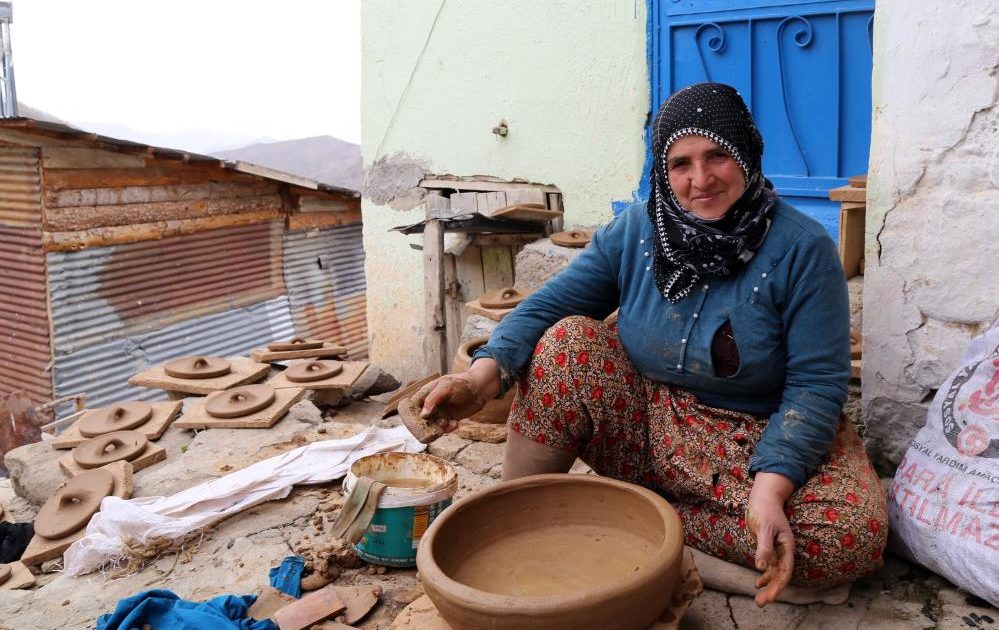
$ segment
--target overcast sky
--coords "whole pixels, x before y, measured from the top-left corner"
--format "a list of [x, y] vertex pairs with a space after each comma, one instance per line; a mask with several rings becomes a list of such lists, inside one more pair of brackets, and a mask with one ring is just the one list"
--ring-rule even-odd
[[198, 129], [281, 140], [326, 134], [353, 142], [360, 141], [360, 0], [13, 0], [12, 35], [16, 86], [19, 101], [68, 121], [117, 123], [146, 132], [173, 134]]

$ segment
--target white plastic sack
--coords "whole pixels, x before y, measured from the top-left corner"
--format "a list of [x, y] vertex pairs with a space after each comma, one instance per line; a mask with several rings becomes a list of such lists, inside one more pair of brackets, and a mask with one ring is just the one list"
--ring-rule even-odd
[[130, 539], [143, 542], [159, 538], [178, 540], [191, 533], [263, 502], [286, 497], [294, 485], [324, 483], [344, 476], [352, 463], [361, 457], [386, 451], [419, 452], [425, 449], [402, 425], [391, 429], [370, 427], [352, 437], [311, 443], [286, 453], [259, 462], [243, 469], [179, 492], [169, 497], [147, 497], [125, 500], [115, 497], [106, 497], [87, 527], [85, 537], [73, 544], [64, 554], [64, 569], [68, 575], [79, 575], [90, 572], [123, 555], [123, 540]]
[[962, 361], [962, 367], [950, 376], [939, 389], [928, 412], [926, 425], [918, 432], [897, 471], [889, 493], [888, 508], [891, 526], [904, 554], [994, 605], [999, 605], [999, 325], [998, 321], [987, 333], [971, 342]]

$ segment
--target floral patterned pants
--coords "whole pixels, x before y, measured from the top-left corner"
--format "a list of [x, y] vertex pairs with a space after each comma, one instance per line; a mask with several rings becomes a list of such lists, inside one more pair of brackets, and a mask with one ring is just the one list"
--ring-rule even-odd
[[[566, 318], [548, 330], [538, 344], [528, 373], [522, 382], [511, 412], [511, 428], [527, 438], [575, 453], [599, 474], [645, 486], [668, 498], [683, 520], [686, 543], [714, 556], [752, 568], [756, 546], [744, 518], [752, 483], [748, 473], [748, 461], [768, 419], [706, 406], [683, 389], [649, 380], [637, 373], [620, 344], [616, 326], [579, 316]], [[843, 418], [831, 450], [810, 479], [793, 493], [784, 507], [797, 543], [793, 584], [827, 586], [849, 582], [880, 566], [887, 535], [886, 505], [879, 480], [851, 423]]]

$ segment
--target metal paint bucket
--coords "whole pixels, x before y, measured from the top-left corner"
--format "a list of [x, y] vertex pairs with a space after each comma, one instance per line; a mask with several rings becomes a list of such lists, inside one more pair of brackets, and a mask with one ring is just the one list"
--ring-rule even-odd
[[367, 477], [383, 483], [404, 480], [416, 481], [422, 487], [401, 487], [387, 485], [380, 496], [374, 516], [361, 541], [353, 546], [361, 559], [374, 564], [399, 567], [415, 567], [417, 547], [424, 533], [437, 516], [450, 505], [457, 488], [457, 474], [453, 466], [439, 458], [424, 454], [388, 452], [362, 457], [352, 465], [343, 482], [343, 493], [348, 496], [360, 476]]

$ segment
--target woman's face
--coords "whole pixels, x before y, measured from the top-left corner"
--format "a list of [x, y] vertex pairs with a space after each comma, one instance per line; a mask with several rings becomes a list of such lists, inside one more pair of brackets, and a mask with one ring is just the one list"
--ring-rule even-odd
[[722, 218], [743, 193], [746, 184], [744, 175], [736, 160], [719, 145], [709, 139], [696, 135], [689, 135], [676, 140], [668, 151], [666, 159], [668, 181], [680, 205], [701, 219], [712, 220]]

